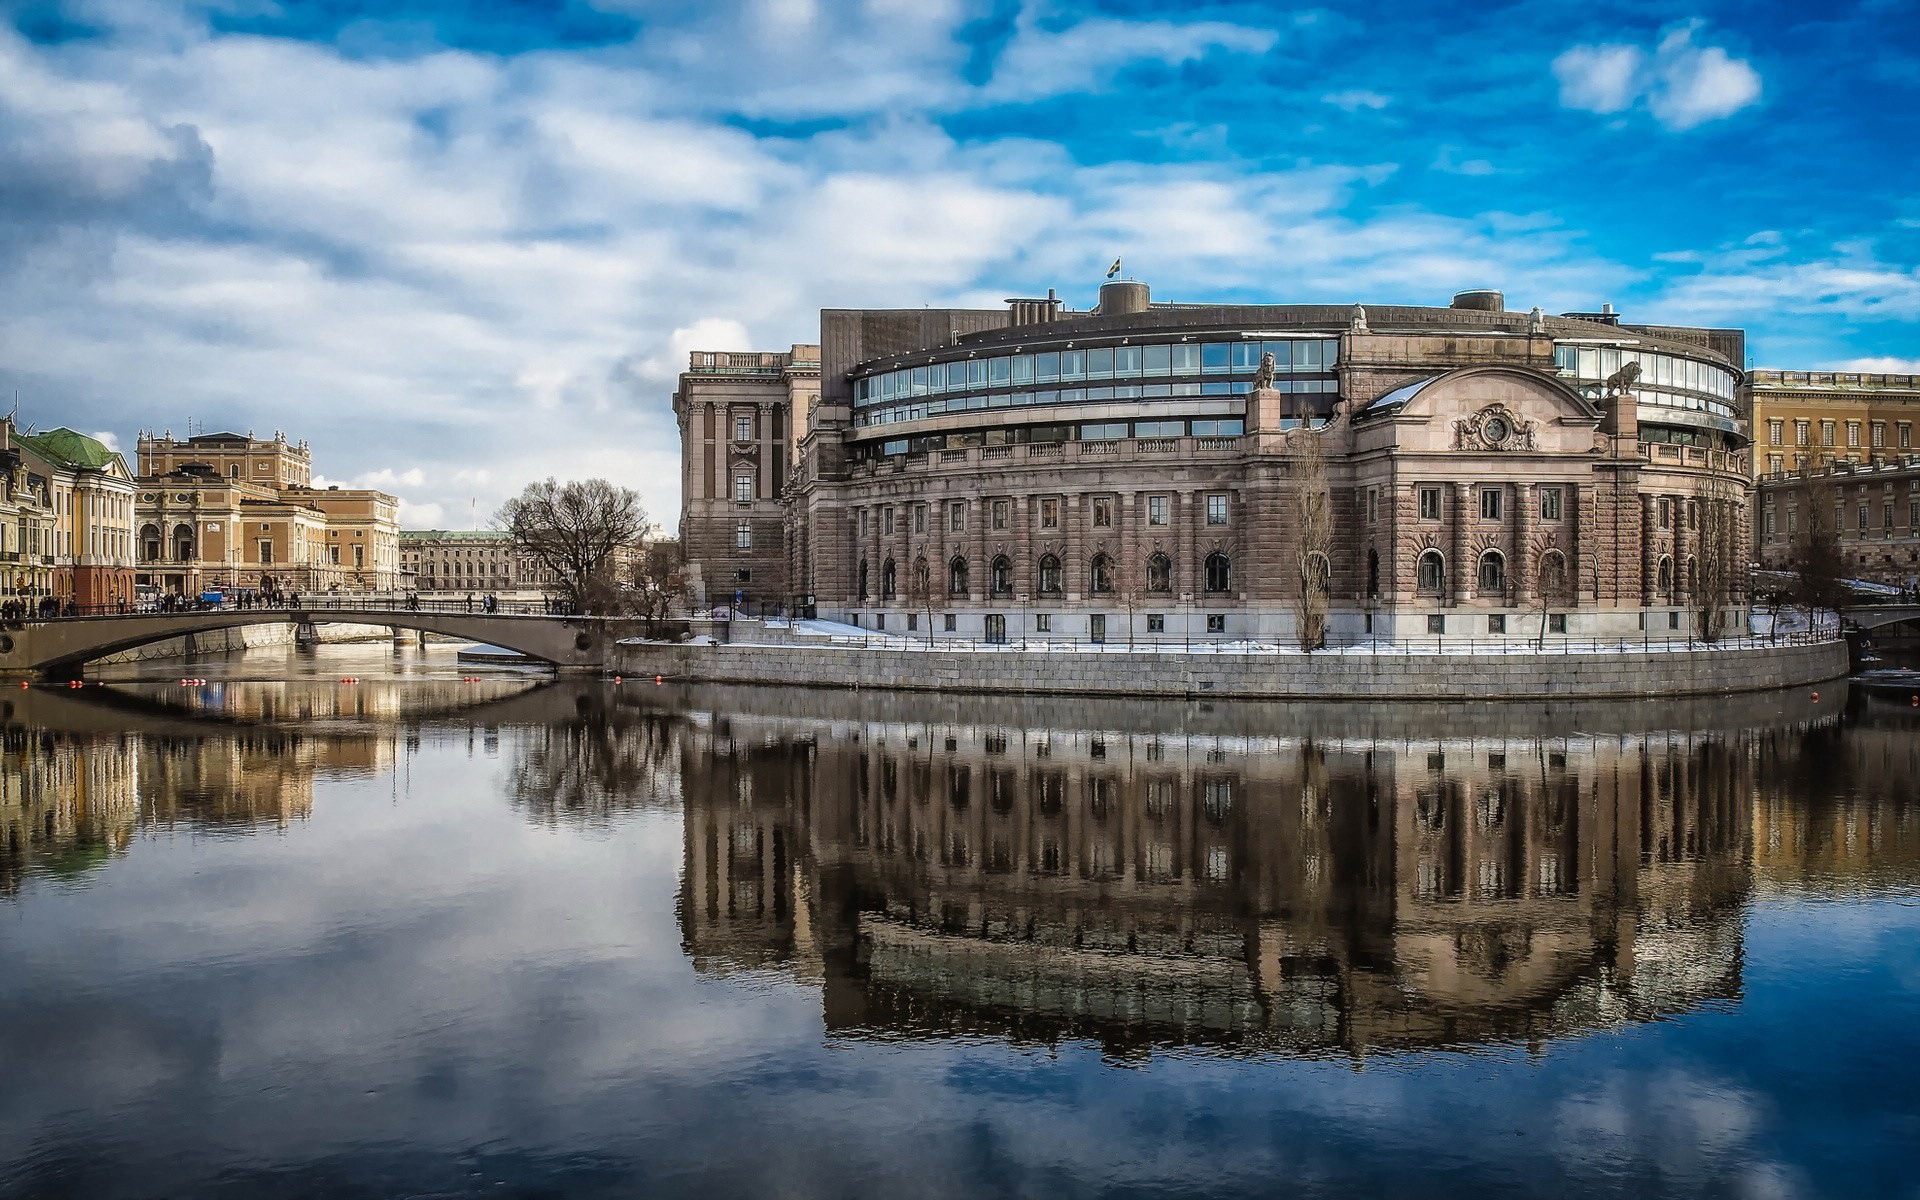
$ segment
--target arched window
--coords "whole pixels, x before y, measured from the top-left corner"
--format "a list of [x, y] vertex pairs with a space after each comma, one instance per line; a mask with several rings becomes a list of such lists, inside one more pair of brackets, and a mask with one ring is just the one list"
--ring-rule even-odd
[[180, 562], [189, 562], [195, 560], [195, 538], [192, 526], [184, 523], [176, 525], [173, 535], [174, 560]]
[[1421, 554], [1417, 563], [1417, 587], [1420, 592], [1437, 594], [1443, 592], [1445, 585], [1445, 565], [1443, 556], [1438, 550], [1430, 549]]
[[1380, 562], [1377, 550], [1369, 549], [1367, 559], [1367, 595], [1371, 598], [1377, 598], [1380, 593]]
[[1478, 593], [1484, 596], [1504, 596], [1506, 591], [1505, 559], [1498, 550], [1488, 550], [1480, 558], [1478, 570]]
[[1306, 564], [1306, 580], [1312, 587], [1315, 594], [1324, 595], [1330, 593], [1331, 567], [1326, 554], [1316, 551], [1309, 554]]
[[1004, 555], [993, 558], [990, 567], [990, 593], [995, 596], [1011, 595], [1013, 589], [1012, 578], [1012, 568], [1010, 559]]
[[1060, 558], [1048, 553], [1039, 560], [1037, 590], [1041, 596], [1059, 596], [1062, 591], [1062, 571]]
[[1203, 590], [1209, 593], [1223, 593], [1231, 590], [1231, 567], [1229, 558], [1222, 553], [1216, 552], [1207, 557], [1204, 563], [1203, 578]]
[[1571, 590], [1571, 580], [1565, 556], [1559, 550], [1547, 550], [1540, 557], [1537, 569], [1537, 585], [1540, 595], [1548, 601], [1567, 598]]
[[163, 541], [159, 527], [150, 523], [142, 527], [140, 534], [142, 561], [151, 562], [161, 561], [163, 554]]
[[969, 590], [968, 564], [964, 557], [957, 556], [949, 563], [949, 578], [948, 591], [950, 596], [957, 597], [965, 596]]
[[1172, 589], [1171, 578], [1171, 561], [1165, 553], [1155, 553], [1148, 559], [1146, 576], [1147, 582], [1147, 592], [1155, 594], [1170, 594]]
[[1091, 594], [1105, 594], [1113, 592], [1113, 585], [1112, 559], [1107, 555], [1103, 553], [1096, 555], [1091, 561], [1089, 575], [1089, 589]]
[[896, 572], [895, 563], [892, 558], [888, 558], [883, 561], [881, 575], [881, 598], [887, 601], [896, 597]]
[[1670, 557], [1663, 556], [1658, 562], [1656, 591], [1663, 595], [1670, 595], [1673, 590], [1673, 563]]
[[861, 559], [858, 564], [857, 573], [857, 598], [865, 600], [869, 595], [869, 566], [867, 560]]

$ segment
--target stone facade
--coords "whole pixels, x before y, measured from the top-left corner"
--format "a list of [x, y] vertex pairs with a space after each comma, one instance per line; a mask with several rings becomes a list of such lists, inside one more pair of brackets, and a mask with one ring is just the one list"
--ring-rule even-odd
[[405, 530], [400, 535], [402, 573], [407, 587], [424, 592], [452, 591], [478, 593], [527, 591], [542, 592], [558, 588], [559, 576], [516, 547], [510, 534], [495, 530]]
[[[0, 434], [0, 453], [17, 462], [24, 475], [7, 488], [14, 510], [11, 522], [0, 511], [0, 522], [15, 527], [3, 557], [15, 575], [40, 580], [41, 588], [11, 586], [8, 595], [50, 595], [64, 605], [70, 603], [85, 608], [110, 608], [134, 600], [134, 486], [125, 459], [96, 439], [63, 427], [36, 433], [19, 433], [8, 420]], [[31, 548], [35, 525], [40, 525], [39, 554]]]
[[[787, 570], [795, 597], [811, 597], [820, 615], [892, 632], [922, 631], [999, 641], [1050, 637], [1133, 642], [1297, 638], [1300, 577], [1309, 564], [1329, 580], [1328, 640], [1419, 637], [1694, 636], [1701, 620], [1698, 564], [1703, 537], [1743, 564], [1751, 462], [1736, 400], [1739, 332], [1622, 326], [1614, 314], [1565, 317], [1507, 313], [1485, 293], [1464, 294], [1453, 308], [1151, 305], [1141, 283], [1107, 286], [1094, 313], [1062, 313], [1055, 301], [1012, 301], [1009, 310], [824, 311], [819, 403], [801, 428], [793, 474], [782, 493]], [[690, 496], [710, 497], [715, 457], [706, 427], [681, 418]], [[1323, 552], [1308, 544], [1302, 512], [1324, 504], [1333, 526]], [[1737, 571], [1721, 620], [1739, 626], [1745, 570]], [[688, 540], [689, 558], [717, 562], [709, 516], [706, 541]], [[760, 388], [773, 395], [775, 363]]]
[[794, 589], [783, 532], [785, 510], [780, 499], [790, 480], [798, 425], [807, 419], [819, 397], [819, 347], [798, 344], [783, 353], [694, 352], [673, 399], [682, 445], [680, 541], [687, 558], [690, 596], [697, 607], [741, 602], [752, 611], [790, 602]]

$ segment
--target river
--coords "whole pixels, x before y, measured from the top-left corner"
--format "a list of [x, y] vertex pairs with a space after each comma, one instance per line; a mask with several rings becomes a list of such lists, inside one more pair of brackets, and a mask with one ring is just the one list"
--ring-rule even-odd
[[0, 1196], [701, 1196], [1534, 1195], [1915, 1196], [1920, 1097], [1920, 706], [1847, 688], [1662, 704], [1336, 705], [1094, 701], [656, 686], [459, 666], [448, 651], [351, 646], [119, 668], [86, 687], [8, 691], [0, 785]]

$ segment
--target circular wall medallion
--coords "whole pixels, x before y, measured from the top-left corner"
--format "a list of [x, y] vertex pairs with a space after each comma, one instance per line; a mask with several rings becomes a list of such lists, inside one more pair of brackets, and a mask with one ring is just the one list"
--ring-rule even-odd
[[1483, 426], [1483, 437], [1486, 442], [1493, 445], [1498, 445], [1505, 442], [1511, 434], [1511, 429], [1508, 423], [1504, 418], [1496, 416], [1489, 419]]

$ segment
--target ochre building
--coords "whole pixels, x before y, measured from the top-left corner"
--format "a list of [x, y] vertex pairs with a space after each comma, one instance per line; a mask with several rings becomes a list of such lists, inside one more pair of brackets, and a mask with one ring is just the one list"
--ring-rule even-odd
[[[1706, 623], [1737, 629], [1743, 608], [1751, 469], [1749, 427], [1740, 409], [1740, 331], [1626, 325], [1615, 312], [1558, 316], [1507, 311], [1498, 292], [1461, 293], [1449, 307], [1156, 304], [1139, 282], [1106, 284], [1093, 312], [1065, 312], [1056, 298], [1011, 300], [1005, 310], [828, 310], [822, 313], [817, 401], [802, 405], [791, 356], [698, 353], [677, 394], [688, 493], [682, 540], [713, 598], [721, 581], [764, 605], [784, 604], [872, 629], [1004, 641], [1294, 640], [1301, 628], [1300, 581], [1310, 574], [1327, 582], [1327, 640], [1694, 636]], [[784, 566], [762, 587], [768, 524], [777, 512]]]
[[1915, 431], [1920, 422], [1920, 375], [1760, 369], [1749, 372], [1744, 389], [1751, 409], [1757, 471], [1764, 477], [1823, 467], [1839, 462], [1882, 463], [1920, 451]]

